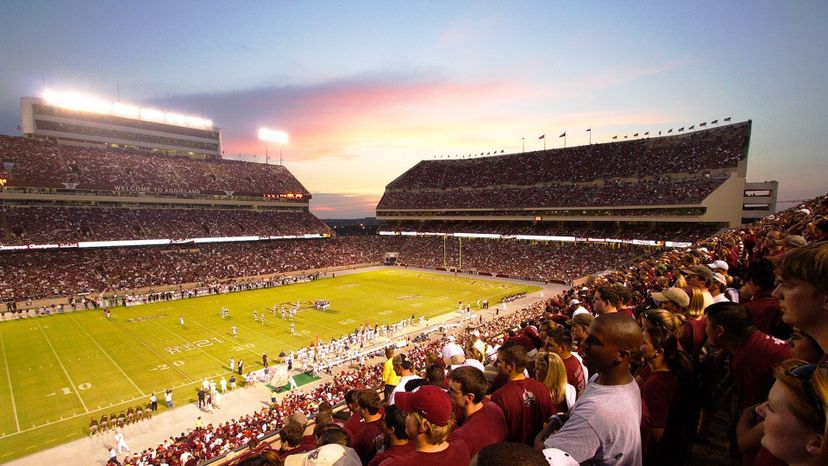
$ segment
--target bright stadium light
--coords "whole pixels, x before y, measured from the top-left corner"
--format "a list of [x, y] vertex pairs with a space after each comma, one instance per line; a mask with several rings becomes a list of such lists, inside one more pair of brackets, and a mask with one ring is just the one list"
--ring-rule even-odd
[[[289, 138], [287, 132], [274, 130], [264, 128], [260, 128], [258, 131], [258, 135], [259, 139], [265, 142], [266, 154], [266, 164], [269, 164], [269, 153], [268, 142], [274, 142], [283, 145], [288, 143]], [[279, 154], [280, 164], [282, 164], [282, 160], [281, 145]]]
[[282, 131], [271, 130], [266, 128], [260, 128], [258, 131], [258, 135], [259, 139], [265, 141], [269, 142], [273, 142], [283, 144], [287, 144], [289, 138], [287, 133]]
[[209, 129], [213, 128], [213, 122], [208, 119], [174, 113], [166, 113], [162, 111], [118, 102], [113, 103], [103, 99], [74, 92], [60, 92], [52, 90], [45, 90], [42, 96], [45, 102], [53, 106], [79, 111], [130, 118], [200, 129]]
[[134, 119], [138, 119], [140, 116], [140, 111], [139, 107], [132, 105], [118, 103], [114, 103], [112, 107], [112, 114], [116, 116]]
[[165, 113], [165, 121], [170, 124], [178, 126], [186, 126], [186, 117], [183, 115], [172, 113]]
[[165, 122], [165, 116], [164, 112], [157, 110], [149, 108], [140, 108], [140, 117], [142, 120], [162, 123]]

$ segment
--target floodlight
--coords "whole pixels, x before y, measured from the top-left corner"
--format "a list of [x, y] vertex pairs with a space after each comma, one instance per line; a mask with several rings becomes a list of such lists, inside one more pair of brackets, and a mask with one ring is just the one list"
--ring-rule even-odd
[[165, 116], [164, 112], [158, 110], [147, 108], [140, 108], [140, 116], [142, 120], [149, 121], [159, 122], [163, 123], [165, 120]]
[[258, 135], [259, 139], [264, 141], [277, 143], [284, 144], [288, 144], [289, 137], [287, 133], [282, 131], [271, 130], [266, 128], [260, 128], [258, 131]]
[[165, 121], [169, 124], [180, 126], [184, 126], [186, 122], [186, 118], [184, 115], [173, 113], [165, 113]]
[[118, 116], [122, 117], [135, 119], [139, 118], [140, 114], [140, 110], [137, 106], [119, 103], [112, 104], [112, 114]]

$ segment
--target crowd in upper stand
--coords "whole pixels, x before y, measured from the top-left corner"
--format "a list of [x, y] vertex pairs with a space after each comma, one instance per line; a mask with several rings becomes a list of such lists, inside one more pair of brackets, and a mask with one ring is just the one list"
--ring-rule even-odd
[[699, 176], [692, 178], [673, 180], [662, 179], [585, 185], [573, 184], [519, 187], [488, 185], [486, 188], [454, 190], [386, 190], [377, 207], [379, 209], [471, 209], [478, 208], [497, 209], [523, 207], [543, 208], [556, 207], [585, 207], [692, 204], [700, 203], [724, 182], [728, 178]]
[[751, 125], [750, 121], [682, 135], [576, 147], [472, 159], [422, 161], [386, 187], [390, 190], [473, 188], [487, 186], [523, 186], [559, 182], [586, 182], [605, 179], [626, 178], [640, 179], [664, 173], [698, 173], [708, 170], [734, 167], [746, 157]]
[[99, 241], [149, 239], [181, 239], [207, 237], [302, 235], [307, 234], [325, 234], [330, 231], [325, 224], [308, 212], [284, 212], [264, 210], [234, 209], [129, 208], [35, 207], [10, 207], [0, 211], [0, 245], [68, 243], [82, 241]]
[[[387, 360], [371, 368], [346, 369], [333, 382], [253, 415], [253, 428], [226, 428], [233, 446], [253, 440], [250, 450], [230, 464], [341, 466], [439, 464], [446, 466], [501, 464], [559, 465], [592, 464], [656, 465], [698, 463], [696, 448], [709, 440], [713, 419], [725, 419], [728, 427], [721, 429], [730, 448], [709, 459], [717, 463], [819, 465], [828, 462], [828, 353], [828, 217], [828, 195], [741, 229], [728, 230], [684, 250], [665, 251], [530, 306], [488, 321], [473, 319], [471, 326], [456, 334], [385, 353]], [[196, 431], [169, 442], [183, 446], [191, 456], [165, 455], [154, 449], [125, 459], [129, 464], [193, 464], [226, 451], [227, 435], [216, 446], [206, 447]], [[340, 421], [331, 415], [327, 405], [344, 398], [350, 416]], [[313, 435], [305, 435], [307, 415], [317, 414]], [[279, 437], [257, 442], [264, 430], [279, 431]], [[346, 393], [342, 377], [349, 377], [357, 385]]]
[[87, 148], [53, 144], [49, 142], [0, 135], [0, 161], [8, 179], [7, 186], [26, 186], [63, 188], [65, 183], [78, 183], [78, 189], [113, 190], [115, 186], [169, 190], [197, 190], [202, 192], [223, 194], [228, 191], [239, 193], [291, 193], [310, 194], [284, 166], [225, 160], [201, 160], [125, 150]]

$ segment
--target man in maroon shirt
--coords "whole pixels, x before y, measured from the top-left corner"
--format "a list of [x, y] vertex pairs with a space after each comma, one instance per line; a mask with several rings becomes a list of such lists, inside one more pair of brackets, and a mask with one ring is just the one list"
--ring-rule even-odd
[[488, 445], [505, 441], [508, 434], [505, 417], [499, 406], [484, 397], [488, 387], [488, 383], [480, 370], [474, 367], [465, 366], [452, 370], [448, 393], [453, 405], [463, 413], [463, 421], [461, 427], [453, 430], [449, 436], [449, 440], [460, 439], [468, 446], [470, 456], [474, 456], [479, 450]]
[[358, 390], [349, 390], [345, 393], [344, 398], [345, 402], [351, 413], [351, 415], [344, 424], [344, 427], [350, 436], [352, 444], [356, 435], [361, 430], [364, 425], [361, 417], [357, 412], [358, 406], [355, 399]]
[[599, 316], [603, 314], [619, 312], [632, 318], [636, 318], [631, 309], [626, 308], [622, 308], [621, 298], [615, 289], [608, 287], [599, 287], [593, 296], [592, 305], [593, 303], [593, 310], [596, 316]]
[[579, 394], [585, 388], [586, 382], [586, 378], [580, 361], [571, 353], [572, 343], [572, 337], [570, 332], [564, 328], [556, 328], [549, 332], [546, 343], [548, 350], [560, 356], [564, 363], [568, 383], [574, 387]]
[[706, 308], [707, 322], [706, 333], [712, 344], [732, 354], [731, 372], [734, 379], [734, 394], [737, 398], [739, 414], [747, 407], [766, 401], [770, 389], [774, 382], [773, 369], [781, 362], [792, 357], [788, 345], [784, 342], [767, 335], [755, 328], [749, 312], [744, 306], [735, 303], [723, 302], [714, 304]]
[[790, 251], [783, 255], [777, 267], [777, 286], [772, 295], [780, 300], [782, 319], [785, 323], [800, 329], [815, 339], [824, 353], [828, 352], [828, 241], [820, 241]]
[[395, 458], [406, 455], [415, 451], [416, 445], [414, 441], [411, 441], [406, 431], [406, 413], [402, 411], [395, 405], [390, 405], [385, 408], [383, 420], [386, 442], [386, 446], [384, 450], [376, 455], [366, 466], [378, 466], [384, 461], [391, 458]]
[[398, 392], [395, 396], [395, 403], [397, 407], [408, 413], [406, 420], [406, 432], [416, 444], [416, 452], [383, 461], [382, 466], [468, 466], [470, 459], [468, 450], [464, 442], [459, 439], [448, 443], [447, 438], [450, 432], [453, 419], [452, 404], [447, 394], [440, 388], [430, 385], [424, 385], [414, 392]]
[[501, 408], [505, 416], [508, 429], [508, 441], [525, 443], [531, 445], [535, 436], [543, 428], [543, 422], [555, 413], [555, 407], [552, 402], [550, 393], [547, 387], [537, 380], [526, 378], [524, 370], [529, 361], [527, 353], [520, 345], [506, 343], [498, 350], [496, 364], [500, 373], [506, 377], [508, 382], [492, 394], [491, 400]]
[[381, 399], [375, 390], [369, 389], [365, 389], [357, 392], [355, 398], [357, 406], [357, 413], [363, 418], [363, 426], [354, 437], [352, 446], [359, 456], [363, 464], [367, 464], [376, 454], [384, 449], [385, 442], [384, 427], [382, 420], [383, 416], [380, 411], [381, 405]]
[[763, 258], [753, 262], [749, 265], [747, 275], [748, 281], [740, 292], [743, 296], [750, 295], [749, 299], [742, 303], [750, 312], [756, 328], [764, 333], [783, 340], [790, 338], [793, 329], [781, 320], [781, 312], [779, 301], [772, 293], [776, 285], [773, 265], [768, 260]]

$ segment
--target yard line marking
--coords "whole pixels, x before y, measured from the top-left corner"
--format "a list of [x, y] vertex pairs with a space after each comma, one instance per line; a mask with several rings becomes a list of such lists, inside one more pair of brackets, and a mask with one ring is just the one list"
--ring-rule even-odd
[[141, 338], [130, 331], [125, 327], [119, 323], [116, 323], [116, 325], [131, 336], [137, 340], [152, 352], [163, 361], [166, 363], [182, 376], [192, 383], [195, 383], [195, 381], [180, 370], [170, 361], [160, 354], [153, 348], [149, 345]]
[[[224, 335], [217, 331], [211, 329], [197, 322], [193, 322], [197, 325], [215, 334], [220, 336], [224, 336]], [[247, 348], [243, 346], [244, 349], [258, 356], [259, 354], [258, 352], [253, 350], [254, 349]], [[232, 343], [232, 341], [228, 340], [223, 340], [228, 343]]]
[[38, 322], [36, 318], [36, 323], [41, 332], [46, 340], [50, 348], [57, 360], [67, 378], [71, 384], [72, 388], [84, 409], [87, 414], [89, 411], [84, 402], [80, 396], [79, 391], [77, 387], [69, 375], [68, 372], [63, 364], [45, 332], [41, 326], [39, 320]]
[[2, 331], [0, 331], [0, 348], [2, 349], [4, 364], [6, 371], [7, 379], [9, 386], [11, 398], [11, 403], [15, 419], [16, 427], [18, 432], [20, 431], [20, 427], [17, 413], [16, 409], [16, 405], [14, 397], [14, 393], [11, 381], [11, 377], [9, 372], [9, 368], [3, 340], [2, 335]]
[[[256, 330], [256, 326], [250, 326], [244, 323], [239, 322], [238, 325], [242, 328], [249, 330], [266, 338], [277, 342], [279, 346], [284, 347], [291, 347], [291, 344], [285, 342], [275, 337], [271, 336], [266, 333]], [[219, 331], [212, 330], [207, 328], [217, 334], [222, 335]], [[203, 327], [205, 327], [201, 324], [198, 324]]]
[[101, 351], [118, 369], [136, 389], [141, 395], [146, 396], [146, 395], [137, 385], [123, 370], [120, 365], [115, 362], [108, 352], [104, 350], [101, 346], [88, 332], [85, 328], [78, 323], [74, 317], [70, 315], [70, 319], [92, 340]]
[[[157, 326], [170, 333], [187, 343], [187, 339], [182, 336], [163, 326], [154, 320], [150, 321]], [[223, 362], [216, 357], [197, 346], [197, 347], [201, 352], [210, 357], [218, 362], [223, 365]]]

